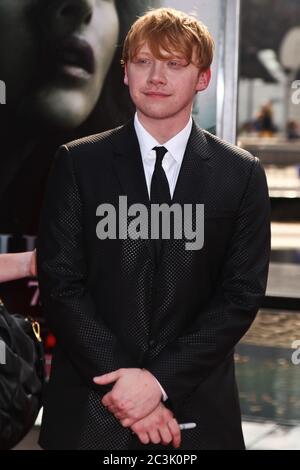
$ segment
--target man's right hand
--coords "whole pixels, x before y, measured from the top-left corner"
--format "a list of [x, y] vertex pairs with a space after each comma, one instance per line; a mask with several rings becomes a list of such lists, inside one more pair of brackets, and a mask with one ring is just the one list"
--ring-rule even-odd
[[150, 443], [167, 445], [171, 443], [174, 448], [179, 448], [181, 441], [181, 432], [177, 420], [173, 417], [173, 413], [160, 402], [159, 405], [148, 415], [142, 419], [136, 422], [131, 426], [131, 430], [137, 435], [141, 443], [146, 444]]

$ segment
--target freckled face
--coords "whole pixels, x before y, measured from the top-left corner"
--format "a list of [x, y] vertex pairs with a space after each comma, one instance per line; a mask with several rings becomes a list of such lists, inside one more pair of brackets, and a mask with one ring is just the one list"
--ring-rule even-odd
[[210, 78], [210, 71], [201, 72], [193, 63], [187, 63], [186, 59], [175, 52], [171, 55], [165, 52], [166, 60], [159, 60], [153, 56], [147, 42], [140, 49], [132, 61], [128, 61], [125, 67], [124, 83], [129, 86], [130, 95], [137, 109], [139, 115], [153, 119], [168, 119], [174, 117], [175, 119], [182, 118], [184, 121], [190, 114], [194, 97], [197, 92], [203, 90], [208, 86]]

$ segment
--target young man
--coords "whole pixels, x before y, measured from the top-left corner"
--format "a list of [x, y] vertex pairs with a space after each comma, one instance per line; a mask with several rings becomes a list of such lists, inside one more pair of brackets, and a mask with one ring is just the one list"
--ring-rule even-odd
[[[244, 449], [238, 398], [234, 374], [233, 348], [249, 327], [255, 316], [265, 292], [269, 255], [269, 204], [265, 176], [258, 159], [198, 128], [190, 119], [194, 95], [208, 86], [214, 43], [205, 26], [194, 18], [172, 9], [156, 9], [139, 18], [129, 32], [124, 45], [125, 82], [136, 107], [135, 119], [119, 128], [66, 145], [60, 149], [50, 179], [41, 221], [38, 251], [38, 267], [43, 307], [50, 326], [57, 339], [44, 413], [40, 443], [46, 449], [118, 449], [159, 448], [168, 445], [185, 449]], [[197, 207], [204, 205], [204, 243], [197, 249], [187, 247], [188, 234], [168, 239], [132, 236], [132, 218], [125, 222], [120, 215], [114, 231], [105, 217], [115, 207], [115, 215], [121, 214], [124, 200], [125, 195], [129, 215], [133, 215], [137, 203], [150, 212], [155, 204], [169, 203], [193, 208], [188, 221], [197, 228]], [[106, 225], [107, 237], [100, 233]], [[181, 432], [179, 425], [187, 424]]]

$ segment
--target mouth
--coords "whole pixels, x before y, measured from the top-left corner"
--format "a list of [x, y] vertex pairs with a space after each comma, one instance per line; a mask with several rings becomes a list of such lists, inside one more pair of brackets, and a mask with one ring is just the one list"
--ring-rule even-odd
[[168, 94], [156, 91], [149, 91], [144, 93], [145, 95], [150, 97], [165, 98], [170, 96], [170, 94]]
[[83, 39], [73, 37], [64, 41], [57, 51], [58, 69], [62, 74], [76, 79], [85, 80], [89, 78], [95, 71], [95, 59], [92, 47]]

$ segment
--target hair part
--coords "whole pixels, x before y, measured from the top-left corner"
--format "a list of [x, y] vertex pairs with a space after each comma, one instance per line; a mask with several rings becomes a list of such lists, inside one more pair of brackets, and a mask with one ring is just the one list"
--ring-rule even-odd
[[125, 39], [123, 50], [121, 63], [124, 65], [127, 61], [132, 61], [144, 43], [147, 42], [153, 56], [160, 60], [166, 60], [165, 52], [173, 55], [176, 50], [176, 55], [180, 54], [190, 63], [194, 64], [202, 71], [208, 69], [212, 63], [214, 48], [214, 41], [207, 27], [195, 17], [188, 15], [183, 12], [170, 8], [160, 8], [149, 11], [138, 19], [131, 27]]

